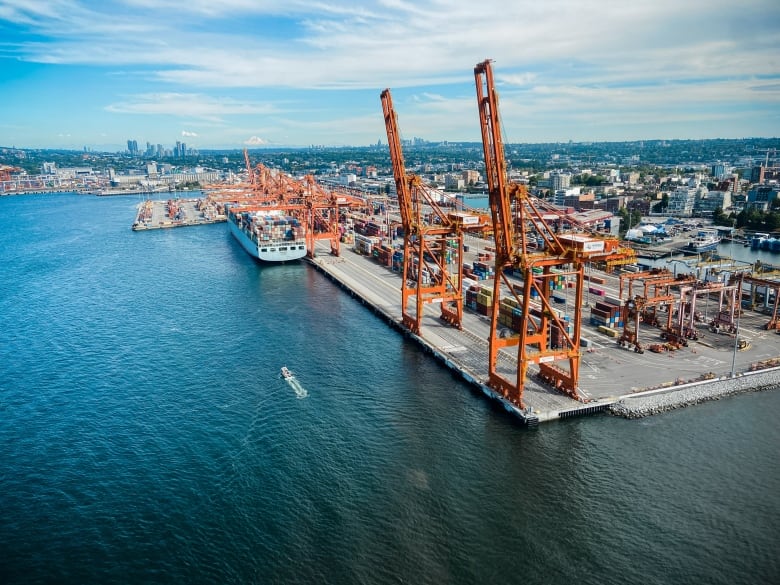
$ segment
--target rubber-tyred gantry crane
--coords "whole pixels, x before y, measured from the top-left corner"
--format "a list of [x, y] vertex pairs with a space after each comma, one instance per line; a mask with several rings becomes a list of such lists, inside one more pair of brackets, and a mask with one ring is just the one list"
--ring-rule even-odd
[[712, 295], [716, 296], [715, 310], [712, 319], [708, 324], [711, 330], [718, 331], [736, 332], [736, 319], [742, 310], [738, 307], [737, 290], [741, 281], [745, 280], [745, 275], [741, 272], [738, 276], [733, 275], [730, 283], [718, 281], [697, 281], [680, 287], [680, 307], [677, 318], [679, 331], [690, 333], [696, 331], [696, 322], [707, 319], [706, 308], [706, 303], [704, 316], [697, 310], [700, 303], [699, 297], [703, 297], [707, 303]]
[[[515, 405], [523, 408], [523, 394], [528, 365], [537, 364], [542, 378], [575, 399], [579, 399], [578, 385], [580, 357], [581, 306], [583, 301], [584, 263], [605, 257], [620, 247], [616, 239], [596, 238], [583, 234], [558, 234], [545, 220], [543, 203], [530, 196], [525, 187], [508, 181], [500, 125], [497, 94], [490, 61], [486, 60], [474, 67], [476, 90], [495, 243], [495, 275], [489, 344], [489, 367], [488, 384]], [[569, 320], [551, 305], [553, 285], [562, 278], [574, 287], [575, 311]], [[499, 312], [505, 290], [514, 298], [513, 303], [522, 313], [517, 333], [506, 335], [499, 323]], [[512, 381], [498, 372], [498, 358], [501, 348], [518, 347], [516, 377]], [[509, 270], [523, 279], [522, 287], [517, 286], [506, 277]], [[558, 366], [559, 362], [568, 362], [568, 369]]]
[[[463, 304], [462, 281], [463, 235], [462, 224], [441, 209], [432, 191], [426, 187], [420, 177], [406, 172], [396, 114], [389, 88], [380, 93], [404, 236], [402, 284], [402, 322], [413, 334], [420, 335], [425, 303], [440, 303], [442, 319], [458, 328], [462, 328]], [[430, 211], [433, 215], [433, 222], [425, 222], [425, 216]], [[414, 309], [409, 311], [409, 302], [414, 297]]]
[[[769, 307], [769, 301], [772, 297], [769, 292], [774, 292], [774, 300], [772, 304], [771, 318], [763, 327], [768, 330], [780, 330], [780, 281], [760, 277], [749, 274], [742, 273], [738, 276], [733, 276], [731, 280], [735, 283], [740, 282], [739, 286], [741, 290], [742, 282], [749, 285], [748, 295], [751, 300], [751, 305], [755, 303], [755, 298], [759, 288], [763, 287], [766, 300], [766, 306]], [[741, 296], [742, 291], [738, 292]], [[739, 302], [736, 306], [739, 307]]]
[[[634, 352], [643, 353], [644, 345], [639, 339], [640, 323], [661, 327], [662, 337], [667, 341], [667, 345], [675, 347], [687, 346], [687, 339], [693, 339], [697, 337], [695, 326], [688, 327], [685, 322], [685, 317], [687, 304], [682, 289], [678, 295], [673, 294], [672, 288], [696, 285], [696, 277], [684, 274], [676, 276], [667, 269], [655, 269], [651, 271], [619, 275], [619, 297], [623, 300], [624, 283], [627, 283], [627, 296], [621, 309], [622, 313], [623, 329], [617, 341], [619, 345], [629, 348], [633, 346]], [[635, 281], [643, 285], [643, 293], [634, 295], [633, 288]], [[665, 325], [658, 314], [659, 309], [664, 309], [666, 313]], [[676, 323], [672, 320], [676, 309], [679, 318]]]

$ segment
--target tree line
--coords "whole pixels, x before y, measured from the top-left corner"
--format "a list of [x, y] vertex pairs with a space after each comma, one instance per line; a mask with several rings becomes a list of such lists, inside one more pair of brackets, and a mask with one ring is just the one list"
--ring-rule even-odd
[[737, 213], [726, 214], [721, 208], [716, 208], [713, 213], [713, 221], [714, 225], [728, 226], [755, 231], [768, 232], [774, 232], [780, 230], [780, 200], [774, 199], [770, 205], [770, 207], [766, 212], [755, 208], [746, 208]]

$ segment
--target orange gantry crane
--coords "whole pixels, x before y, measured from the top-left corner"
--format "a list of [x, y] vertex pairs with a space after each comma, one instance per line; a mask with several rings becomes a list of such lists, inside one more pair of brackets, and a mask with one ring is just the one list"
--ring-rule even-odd
[[21, 168], [5, 165], [0, 165], [0, 181], [10, 181], [12, 173], [17, 173], [21, 171]]
[[326, 239], [330, 241], [331, 255], [340, 256], [340, 244], [342, 233], [340, 222], [341, 210], [365, 208], [366, 204], [363, 199], [347, 193], [343, 193], [325, 188], [317, 182], [313, 176], [307, 175], [303, 180], [299, 182], [303, 190], [303, 197], [307, 211], [306, 215], [307, 229], [307, 248], [309, 257], [314, 257], [316, 241]]
[[295, 217], [306, 226], [307, 256], [314, 257], [316, 253], [316, 241], [326, 239], [330, 241], [330, 253], [338, 257], [340, 251], [340, 240], [342, 233], [339, 221], [342, 209], [365, 208], [366, 204], [363, 199], [351, 194], [325, 188], [318, 184], [312, 175], [299, 180], [277, 170], [273, 170], [260, 163], [253, 167], [245, 148], [244, 155], [248, 179], [243, 185], [222, 187], [211, 192], [207, 198], [210, 202], [220, 205], [230, 204], [234, 209], [238, 208], [248, 211], [267, 210], [278, 210]]
[[[688, 327], [685, 316], [689, 304], [685, 290], [696, 285], [696, 277], [685, 274], [677, 276], [667, 269], [655, 269], [650, 271], [620, 275], [619, 297], [623, 300], [624, 284], [626, 284], [627, 296], [621, 309], [622, 313], [623, 330], [617, 341], [619, 345], [629, 348], [633, 346], [634, 352], [643, 353], [644, 347], [639, 338], [640, 322], [662, 328], [662, 338], [666, 340], [668, 345], [675, 347], [688, 346], [687, 339], [697, 339], [696, 329], [692, 322]], [[635, 282], [641, 283], [643, 289], [642, 294], [634, 294], [633, 287]], [[664, 309], [666, 313], [665, 325], [660, 318], [658, 309]], [[681, 287], [678, 295], [673, 294], [672, 287]], [[676, 321], [672, 320], [676, 311], [678, 317]]]
[[[741, 313], [738, 304], [738, 289], [742, 275], [738, 278], [733, 278], [732, 282], [710, 281], [692, 283], [680, 287], [680, 305], [677, 318], [679, 331], [692, 333], [696, 331], [696, 323], [708, 320], [707, 311], [708, 302], [712, 296], [717, 296], [712, 318], [708, 324], [711, 330], [735, 333], [736, 329], [736, 318]], [[700, 296], [705, 299], [705, 312], [703, 316], [698, 309], [701, 303]]]
[[[598, 238], [582, 233], [559, 233], [545, 221], [544, 203], [530, 196], [525, 186], [508, 181], [498, 110], [498, 96], [493, 77], [491, 62], [487, 59], [474, 68], [490, 207], [495, 241], [495, 275], [489, 344], [489, 361], [488, 384], [515, 405], [524, 409], [523, 394], [529, 364], [537, 364], [541, 378], [575, 399], [580, 399], [578, 388], [580, 356], [580, 338], [584, 281], [583, 268], [585, 263], [607, 257], [620, 248], [616, 238]], [[555, 283], [562, 279], [574, 286], [575, 310], [571, 318], [552, 307], [551, 298]], [[498, 322], [503, 297], [521, 312], [515, 333], [508, 336]], [[509, 379], [499, 372], [498, 358], [502, 348], [517, 346], [517, 367], [514, 379]], [[522, 279], [522, 286], [516, 286], [507, 276], [510, 271]], [[568, 361], [568, 368], [559, 366]]]
[[[462, 289], [464, 231], [483, 231], [491, 228], [484, 217], [463, 212], [447, 212], [439, 205], [439, 198], [417, 175], [406, 172], [396, 114], [389, 88], [380, 93], [404, 236], [402, 279], [402, 322], [413, 334], [420, 335], [425, 304], [439, 303], [443, 320], [460, 329], [462, 325], [463, 309], [463, 293]], [[414, 308], [410, 311], [409, 304], [414, 298]]]
[[672, 294], [649, 297], [644, 297], [640, 295], [627, 299], [621, 309], [621, 318], [623, 322], [623, 330], [616, 342], [622, 347], [633, 348], [636, 353], [644, 353], [644, 344], [639, 340], [640, 322], [647, 322], [648, 315], [651, 315], [649, 323], [658, 323], [656, 312], [659, 307], [665, 306], [667, 311], [667, 318], [666, 331], [671, 330], [673, 310], [676, 299]]

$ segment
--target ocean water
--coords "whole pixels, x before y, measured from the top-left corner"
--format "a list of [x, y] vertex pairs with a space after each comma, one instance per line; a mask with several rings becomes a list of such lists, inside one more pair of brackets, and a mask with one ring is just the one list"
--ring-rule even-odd
[[[61, 194], [0, 197], [0, 583], [281, 583], [285, 584], [666, 583], [779, 583], [780, 471], [778, 467], [780, 392], [749, 394], [634, 422], [604, 415], [526, 428], [464, 384], [307, 264], [259, 266], [230, 238], [225, 224], [135, 233], [130, 230], [138, 199]], [[283, 364], [296, 373], [298, 386], [278, 377]]]

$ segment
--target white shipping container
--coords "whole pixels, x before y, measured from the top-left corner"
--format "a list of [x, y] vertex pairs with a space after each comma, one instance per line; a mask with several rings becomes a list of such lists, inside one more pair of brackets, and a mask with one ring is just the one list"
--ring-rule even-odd
[[464, 225], [479, 225], [479, 218], [478, 216], [462, 212], [452, 212], [448, 214], [451, 220], [458, 221]]
[[567, 234], [558, 236], [561, 241], [585, 252], [600, 252], [604, 250], [604, 241], [602, 240], [580, 235], [575, 235]]
[[589, 252], [600, 252], [604, 251], [604, 241], [600, 240], [591, 240], [583, 242], [582, 251]]

